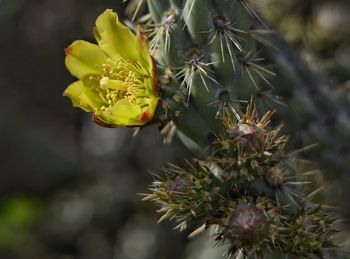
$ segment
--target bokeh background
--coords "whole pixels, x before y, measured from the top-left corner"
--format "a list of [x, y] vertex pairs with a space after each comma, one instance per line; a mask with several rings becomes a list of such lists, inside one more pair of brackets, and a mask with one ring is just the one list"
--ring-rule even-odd
[[[133, 129], [107, 129], [97, 126], [91, 122], [89, 115], [71, 107], [70, 100], [61, 96], [65, 88], [74, 80], [64, 68], [64, 48], [77, 38], [93, 41], [91, 30], [96, 17], [106, 8], [112, 8], [123, 14], [125, 6], [120, 0], [0, 0], [0, 214], [0, 259], [134, 259], [213, 258], [196, 243], [187, 241], [186, 234], [172, 231], [173, 223], [157, 224], [156, 206], [148, 202], [142, 202], [139, 193], [145, 193], [152, 179], [145, 169], [159, 169], [165, 161], [175, 161], [191, 155], [176, 140], [171, 146], [162, 144], [162, 138], [155, 127], [142, 130], [137, 137], [132, 137]], [[325, 71], [331, 79], [332, 87], [343, 88], [346, 95], [350, 92], [350, 2], [343, 0], [314, 1], [308, 0], [260, 0], [267, 7], [263, 11], [274, 27], [282, 32], [301, 54], [302, 58], [313, 67]]]

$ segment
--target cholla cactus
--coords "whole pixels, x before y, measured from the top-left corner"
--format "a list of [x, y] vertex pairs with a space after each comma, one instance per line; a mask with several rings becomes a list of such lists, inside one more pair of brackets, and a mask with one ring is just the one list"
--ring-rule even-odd
[[[310, 199], [319, 189], [308, 194], [305, 186], [313, 175], [309, 172], [302, 174], [294, 164], [295, 156], [287, 150], [288, 138], [282, 133], [282, 126], [275, 126], [271, 119], [274, 112], [259, 96], [266, 96], [266, 91], [272, 90], [275, 73], [260, 54], [260, 47], [267, 53], [275, 47], [266, 26], [249, 0], [173, 0], [167, 1], [147, 0], [151, 18], [141, 28], [148, 34], [150, 52], [153, 57], [151, 62], [148, 55], [130, 56], [131, 64], [146, 73], [132, 81], [134, 87], [144, 86], [148, 89], [147, 93], [135, 97], [139, 112], [133, 113], [130, 119], [125, 108], [122, 113], [109, 113], [108, 122], [113, 121], [112, 125], [143, 126], [147, 121], [157, 123], [168, 142], [176, 130], [178, 136], [189, 149], [193, 151], [195, 157], [181, 165], [166, 165], [162, 171], [153, 173], [155, 178], [145, 199], [155, 201], [160, 207], [159, 212], [164, 213], [159, 220], [174, 219], [177, 223], [176, 228], [182, 230], [199, 226], [201, 230], [209, 228], [215, 229], [216, 243], [227, 245], [227, 256], [233, 258], [243, 253], [247, 257], [268, 257], [271, 251], [279, 251], [284, 255], [293, 255], [297, 257], [322, 257], [333, 244], [334, 218], [319, 205], [313, 204]], [[123, 88], [114, 87], [114, 83], [100, 76], [97, 87], [115, 91], [117, 97], [127, 102], [136, 101], [125, 97], [129, 93]], [[112, 34], [118, 45], [126, 44], [124, 26], [122, 34]], [[101, 27], [96, 37], [100, 47], [109, 54], [100, 38], [104, 31]], [[115, 15], [105, 26], [121, 28]], [[159, 92], [149, 86], [156, 85], [151, 79], [157, 75]], [[138, 30], [137, 38], [144, 47], [143, 34]], [[119, 123], [120, 117], [128, 119], [128, 123]], [[138, 98], [147, 100], [146, 104], [137, 102]], [[147, 120], [143, 119], [143, 114], [148, 111]], [[143, 85], [147, 77], [151, 81]], [[156, 64], [158, 73], [152, 69]], [[121, 78], [112, 78], [120, 83]], [[140, 2], [135, 5], [139, 11]]]
[[331, 247], [334, 230], [332, 226], [334, 219], [320, 208], [303, 196], [303, 184], [307, 182], [306, 176], [298, 178], [292, 165], [293, 157], [286, 152], [285, 147], [288, 139], [281, 132], [281, 127], [272, 128], [268, 126], [272, 113], [268, 112], [261, 119], [257, 118], [256, 109], [250, 101], [245, 113], [240, 120], [230, 117], [221, 118], [222, 130], [220, 135], [214, 136], [206, 154], [203, 158], [188, 162], [184, 166], [168, 165], [160, 174], [154, 173], [155, 179], [145, 200], [153, 200], [162, 207], [158, 211], [164, 214], [160, 220], [173, 219], [178, 222], [176, 228], [182, 230], [192, 225], [201, 225], [207, 228], [215, 226], [218, 244], [229, 244], [227, 255], [233, 258], [240, 253], [250, 256], [262, 257], [267, 255], [269, 251], [279, 250], [286, 254], [293, 254], [299, 257], [320, 256], [324, 253], [324, 249]]

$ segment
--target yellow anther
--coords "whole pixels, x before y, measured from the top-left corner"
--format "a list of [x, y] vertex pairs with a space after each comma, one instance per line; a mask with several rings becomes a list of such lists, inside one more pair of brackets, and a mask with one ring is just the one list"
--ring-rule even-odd
[[[119, 100], [124, 99], [132, 103], [137, 103], [142, 102], [142, 98], [139, 96], [144, 94], [143, 90], [139, 89], [143, 82], [143, 79], [140, 79], [141, 73], [138, 73], [138, 68], [135, 64], [126, 61], [121, 58], [110, 60], [105, 64], [103, 64], [103, 69], [102, 76], [99, 83], [100, 87], [98, 91], [101, 98], [109, 107], [111, 106]], [[106, 109], [105, 107], [100, 109]]]

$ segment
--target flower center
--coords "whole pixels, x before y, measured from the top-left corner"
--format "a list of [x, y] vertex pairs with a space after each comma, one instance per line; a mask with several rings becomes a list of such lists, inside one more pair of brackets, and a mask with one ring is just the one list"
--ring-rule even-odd
[[118, 58], [108, 59], [106, 63], [102, 65], [103, 67], [101, 75], [89, 78], [98, 82], [94, 89], [105, 104], [99, 108], [102, 111], [114, 105], [118, 101], [123, 99], [133, 104], [142, 105], [140, 106], [147, 105], [147, 100], [146, 87], [144, 83], [145, 78], [150, 77], [137, 62], [129, 61], [120, 57]]

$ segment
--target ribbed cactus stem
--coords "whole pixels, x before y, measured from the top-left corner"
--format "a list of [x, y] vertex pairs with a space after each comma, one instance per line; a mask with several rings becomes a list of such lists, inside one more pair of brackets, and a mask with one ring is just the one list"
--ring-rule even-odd
[[210, 2], [206, 1], [194, 0], [186, 1], [183, 10], [183, 19], [188, 30], [192, 38], [194, 43], [201, 46], [207, 44], [207, 40], [206, 33], [211, 29], [210, 23], [211, 19], [210, 18]]

